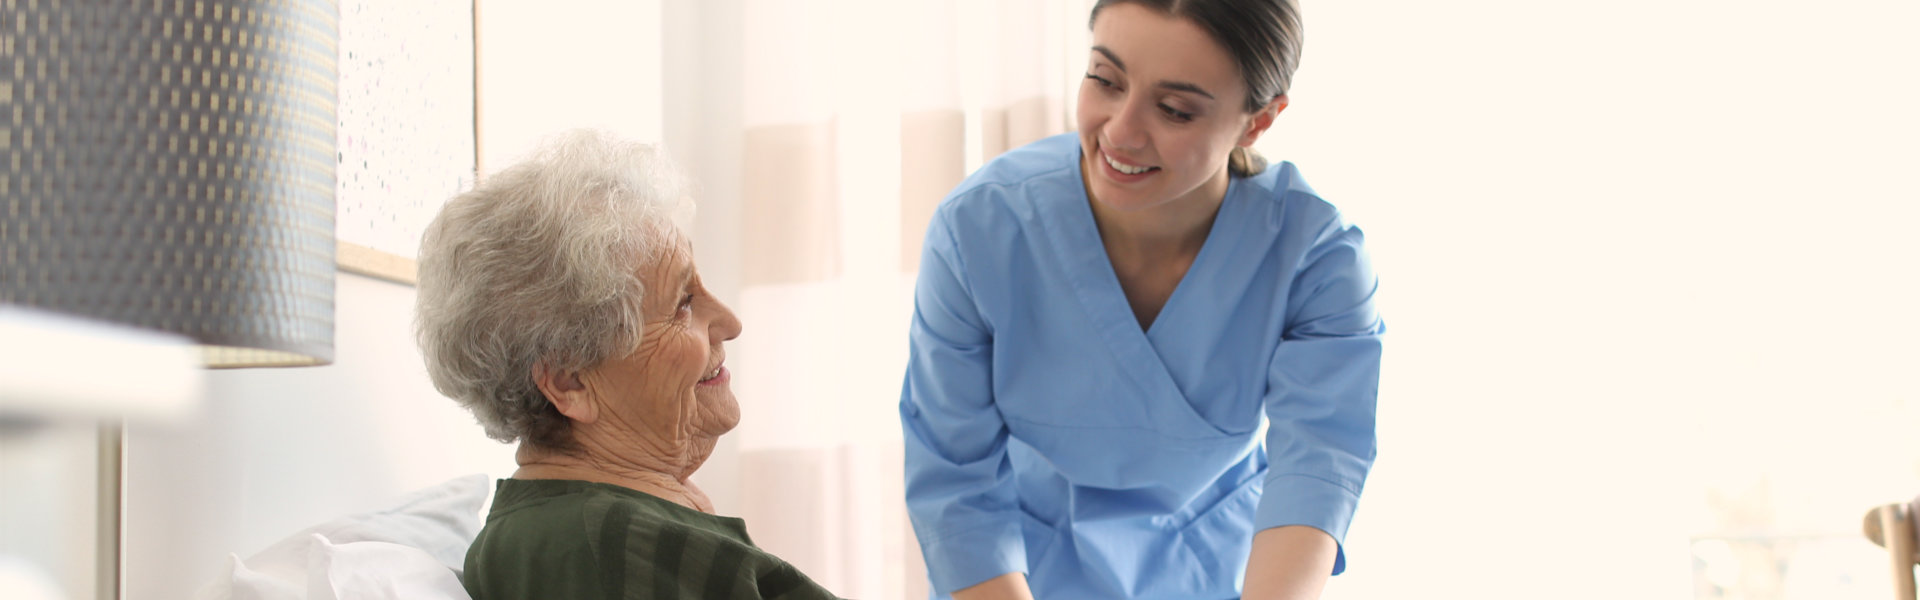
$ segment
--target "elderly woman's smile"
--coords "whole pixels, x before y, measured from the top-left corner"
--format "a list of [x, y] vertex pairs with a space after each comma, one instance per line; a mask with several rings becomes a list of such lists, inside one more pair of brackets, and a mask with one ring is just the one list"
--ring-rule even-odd
[[724, 366], [717, 366], [697, 383], [703, 385], [724, 385], [728, 380], [722, 377], [726, 372]]

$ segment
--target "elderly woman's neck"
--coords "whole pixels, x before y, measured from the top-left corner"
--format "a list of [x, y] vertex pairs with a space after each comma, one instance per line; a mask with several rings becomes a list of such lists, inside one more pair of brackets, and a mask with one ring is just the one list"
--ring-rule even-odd
[[639, 491], [707, 513], [716, 512], [711, 501], [689, 478], [711, 452], [711, 443], [703, 451], [672, 459], [663, 459], [651, 456], [631, 457], [600, 451], [592, 444], [584, 444], [577, 450], [564, 451], [522, 443], [515, 454], [520, 467], [512, 476], [517, 479], [579, 480], [610, 484]]

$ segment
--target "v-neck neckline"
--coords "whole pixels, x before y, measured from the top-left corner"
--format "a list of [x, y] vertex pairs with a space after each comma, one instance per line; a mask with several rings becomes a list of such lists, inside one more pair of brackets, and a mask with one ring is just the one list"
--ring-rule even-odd
[[[1128, 320], [1149, 342], [1161, 336], [1155, 334], [1164, 329], [1165, 318], [1183, 297], [1197, 292], [1186, 291], [1198, 285], [1194, 281], [1196, 273], [1206, 273], [1215, 266], [1213, 256], [1221, 253], [1218, 247], [1232, 244], [1238, 240], [1223, 240], [1230, 232], [1239, 230], [1224, 223], [1228, 216], [1241, 182], [1238, 178], [1229, 176], [1226, 190], [1208, 227], [1208, 232], [1193, 260], [1188, 266], [1148, 326], [1140, 328], [1138, 319], [1120, 281], [1111, 256], [1107, 250], [1092, 209], [1092, 201], [1081, 178], [1076, 177], [1074, 186], [1079, 192], [1075, 204], [1080, 210], [1070, 210], [1063, 214], [1067, 221], [1077, 221], [1084, 225], [1083, 231], [1075, 233], [1076, 242], [1090, 232], [1091, 247], [1097, 250], [1100, 267], [1076, 272], [1104, 274], [1112, 293], [1125, 310]], [[1082, 162], [1076, 156], [1076, 176]], [[1100, 282], [1089, 282], [1098, 287]]]
[[[1155, 332], [1166, 329], [1160, 325], [1168, 320], [1163, 317], [1171, 314], [1170, 310], [1192, 302], [1177, 304], [1184, 296], [1190, 296], [1197, 292], [1187, 291], [1199, 284], [1194, 283], [1197, 273], [1206, 273], [1212, 268], [1213, 256], [1221, 252], [1216, 248], [1229, 242], [1222, 239], [1229, 228], [1222, 223], [1237, 186], [1234, 178], [1229, 177], [1227, 189], [1215, 211], [1214, 217], [1208, 226], [1208, 232], [1193, 260], [1182, 274], [1171, 293], [1156, 313], [1152, 323], [1142, 329], [1142, 333], [1150, 341], [1158, 337]], [[1131, 302], [1126, 300], [1124, 288], [1120, 285], [1111, 256], [1106, 254], [1104, 242], [1100, 246], [1108, 264], [1108, 271], [1114, 277], [1114, 289], [1127, 304], [1130, 314], [1132, 310]], [[1088, 208], [1089, 223], [1093, 222], [1090, 202]]]
[[1080, 174], [1079, 152], [1073, 153], [1071, 196], [1043, 203], [1049, 206], [1041, 212], [1051, 219], [1054, 250], [1065, 264], [1064, 274], [1097, 331], [1122, 364], [1134, 366], [1123, 369], [1149, 396], [1178, 399], [1179, 403], [1149, 402], [1147, 408], [1154, 421], [1177, 427], [1177, 431], [1164, 432], [1187, 438], [1206, 438], [1222, 436], [1225, 432], [1207, 421], [1194, 410], [1158, 352], [1153, 339], [1166, 335], [1166, 331], [1194, 301], [1185, 298], [1202, 292], [1192, 290], [1203, 285], [1195, 281], [1216, 270], [1226, 247], [1238, 244], [1235, 233], [1246, 229], [1224, 223], [1230, 219], [1245, 219], [1236, 196], [1243, 182], [1231, 179], [1203, 246], [1149, 327], [1142, 329], [1125, 295], [1094, 220], [1091, 203]]

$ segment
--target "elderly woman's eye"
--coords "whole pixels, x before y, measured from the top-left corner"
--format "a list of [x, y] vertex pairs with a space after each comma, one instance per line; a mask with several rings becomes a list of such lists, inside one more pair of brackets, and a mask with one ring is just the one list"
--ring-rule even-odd
[[694, 297], [692, 294], [688, 294], [683, 297], [678, 306], [678, 310], [683, 311], [687, 311], [691, 309]]

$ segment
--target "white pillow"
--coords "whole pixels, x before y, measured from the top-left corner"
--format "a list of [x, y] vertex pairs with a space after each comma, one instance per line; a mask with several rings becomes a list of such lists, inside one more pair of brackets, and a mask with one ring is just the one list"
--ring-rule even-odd
[[393, 543], [369, 541], [334, 545], [318, 534], [313, 535], [320, 550], [310, 556], [306, 600], [471, 600], [458, 578], [433, 557], [418, 549]]
[[[330, 581], [334, 562], [366, 568], [369, 578], [387, 577], [395, 581], [420, 577], [420, 561], [409, 560], [387, 563], [363, 561], [369, 553], [392, 556], [392, 548], [339, 550], [359, 542], [378, 542], [414, 549], [457, 582], [467, 550], [481, 527], [480, 510], [490, 490], [491, 477], [481, 473], [460, 477], [414, 492], [386, 508], [335, 519], [295, 533], [243, 561], [230, 553], [228, 573], [203, 588], [195, 597], [204, 600], [256, 599], [271, 600], [327, 600], [364, 595], [314, 595], [309, 587], [317, 581]], [[372, 570], [389, 563], [394, 568]]]

